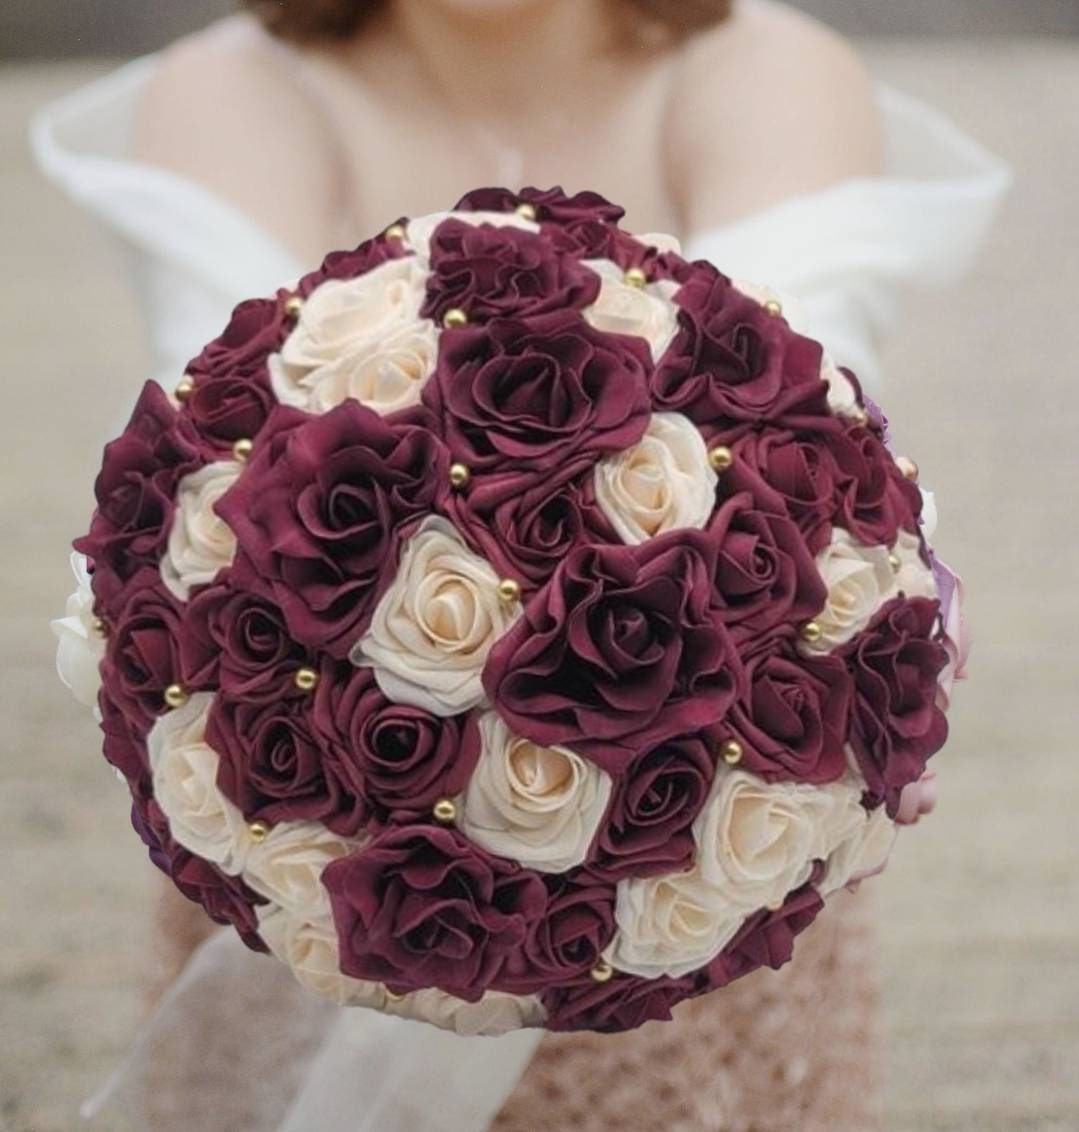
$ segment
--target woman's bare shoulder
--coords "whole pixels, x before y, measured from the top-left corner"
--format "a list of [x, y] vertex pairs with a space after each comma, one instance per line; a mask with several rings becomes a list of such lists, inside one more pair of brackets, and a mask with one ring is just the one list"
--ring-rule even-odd
[[342, 187], [342, 169], [333, 131], [299, 71], [299, 60], [248, 20], [232, 18], [179, 41], [162, 53], [143, 91], [136, 115], [134, 150], [136, 158], [182, 175], [243, 210], [252, 220], [298, 254], [313, 254], [329, 245], [328, 218], [334, 216]]
[[689, 230], [698, 231], [739, 218], [794, 195], [815, 191], [851, 177], [879, 172], [883, 162], [881, 128], [873, 83], [853, 46], [826, 26], [774, 0], [737, 0], [731, 19], [696, 38], [684, 47], [671, 106], [669, 138], [678, 184], [685, 194], [682, 203]]

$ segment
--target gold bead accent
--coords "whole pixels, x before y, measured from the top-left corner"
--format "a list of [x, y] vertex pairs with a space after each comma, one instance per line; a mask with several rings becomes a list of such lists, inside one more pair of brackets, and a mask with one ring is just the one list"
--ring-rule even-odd
[[176, 709], [183, 707], [188, 701], [189, 698], [187, 693], [181, 685], [177, 684], [170, 684], [164, 691], [163, 696], [164, 702], [169, 708]]
[[772, 317], [781, 317], [783, 313], [783, 308], [781, 303], [774, 299], [768, 299], [763, 305], [766, 312]]
[[521, 202], [515, 209], [516, 214], [526, 220], [531, 221], [536, 221], [537, 217], [537, 213], [535, 208], [530, 202]]
[[447, 329], [455, 329], [462, 328], [468, 325], [469, 321], [467, 313], [463, 310], [459, 308], [450, 308], [445, 313], [442, 320], [443, 326]]
[[232, 450], [233, 455], [236, 460], [242, 462], [247, 460], [253, 452], [254, 445], [252, 440], [248, 438], [240, 438], [234, 444]]
[[902, 566], [902, 562], [898, 555], [894, 553], [890, 553], [888, 557], [889, 564], [893, 572], [898, 572]]
[[724, 762], [730, 766], [735, 766], [742, 760], [744, 752], [742, 745], [737, 740], [729, 739], [722, 743], [720, 750], [720, 754]]
[[319, 675], [317, 671], [307, 666], [297, 669], [294, 675], [294, 682], [296, 687], [302, 691], [307, 692], [313, 691], [319, 681]]
[[896, 464], [904, 478], [913, 483], [917, 483], [919, 476], [919, 468], [915, 461], [906, 456], [901, 456], [896, 459]]
[[820, 642], [824, 635], [823, 630], [819, 624], [815, 621], [809, 621], [802, 626], [801, 632], [801, 636], [804, 641], [809, 644], [816, 644]]
[[94, 617], [91, 623], [91, 628], [94, 634], [100, 638], [105, 638], [108, 634], [108, 627], [105, 621], [99, 617]]
[[471, 477], [471, 472], [468, 466], [462, 463], [452, 463], [449, 469], [449, 480], [452, 487], [456, 490], [460, 490], [466, 487], [470, 481]]
[[457, 814], [457, 805], [451, 798], [440, 798], [435, 804], [432, 811], [434, 818], [440, 823], [446, 825], [452, 824], [456, 820]]
[[284, 307], [285, 314], [292, 319], [298, 319], [303, 309], [304, 301], [300, 295], [293, 295], [286, 300]]
[[385, 230], [384, 235], [386, 239], [404, 241], [407, 237], [407, 231], [404, 225], [398, 224], [393, 224]]
[[251, 840], [257, 844], [262, 843], [266, 839], [270, 832], [271, 827], [265, 821], [257, 820], [250, 823], [248, 827], [248, 832]]
[[851, 411], [850, 415], [850, 419], [857, 427], [866, 427], [869, 422], [869, 414], [864, 408], [858, 407]]
[[185, 375], [176, 386], [174, 392], [175, 399], [181, 403], [186, 402], [194, 390], [195, 386], [194, 380], [188, 375]]
[[607, 961], [600, 959], [590, 971], [592, 979], [596, 982], [601, 984], [609, 982], [612, 978], [614, 974], [614, 969]]
[[709, 460], [712, 468], [717, 472], [723, 472], [727, 470], [732, 466], [734, 459], [733, 453], [729, 447], [721, 445], [713, 448], [709, 451]]
[[515, 580], [511, 578], [503, 578], [498, 585], [498, 594], [501, 600], [507, 603], [512, 603], [518, 601], [521, 595], [521, 591], [519, 583]]
[[648, 283], [648, 278], [644, 270], [639, 267], [631, 267], [625, 273], [623, 279], [624, 283], [628, 286], [636, 288], [642, 288]]

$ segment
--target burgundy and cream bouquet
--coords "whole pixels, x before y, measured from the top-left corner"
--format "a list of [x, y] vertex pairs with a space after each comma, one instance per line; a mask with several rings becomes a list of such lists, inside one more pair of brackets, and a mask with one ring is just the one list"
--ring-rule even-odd
[[98, 712], [106, 756], [131, 788], [134, 824], [156, 864], [216, 921], [232, 924], [251, 949], [273, 952], [315, 994], [476, 1034], [528, 1027], [617, 1031], [634, 1027], [763, 965], [779, 967], [828, 897], [883, 867], [897, 830], [933, 800], [927, 761], [945, 742], [948, 692], [963, 663], [957, 582], [927, 547], [928, 508], [913, 462], [890, 455], [880, 413], [815, 341], [792, 330], [777, 297], [681, 257], [675, 240], [621, 230], [622, 211], [595, 194], [471, 192], [449, 213], [402, 220], [271, 297], [244, 302], [169, 393], [148, 383], [123, 434], [106, 447], [89, 533], [75, 543], [79, 589], [59, 623], [61, 675]]

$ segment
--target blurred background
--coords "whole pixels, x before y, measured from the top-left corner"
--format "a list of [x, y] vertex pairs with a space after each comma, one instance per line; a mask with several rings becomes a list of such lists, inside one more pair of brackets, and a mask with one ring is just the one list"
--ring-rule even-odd
[[[1079, 1], [1071, 0], [816, 0], [801, 5], [855, 36], [878, 77], [935, 103], [1016, 168], [1017, 185], [975, 275], [958, 290], [911, 304], [906, 329], [889, 349], [886, 401], [902, 449], [916, 457], [941, 506], [940, 548], [967, 576], [976, 646], [973, 680], [958, 692], [939, 815], [903, 840], [881, 882], [889, 1132], [1075, 1132], [1079, 1127], [1079, 909], [1075, 816], [1079, 794], [1079, 531], [1077, 519], [1079, 392]], [[6, 410], [0, 420], [5, 475], [0, 480], [5, 583], [0, 592], [4, 678], [0, 685], [0, 858], [4, 864], [0, 975], [0, 1128], [14, 1132], [59, 1132], [77, 1127], [76, 1103], [96, 1087], [126, 1047], [142, 1012], [136, 969], [146, 952], [151, 871], [133, 840], [120, 787], [99, 754], [95, 729], [55, 680], [48, 619], [59, 613], [70, 587], [66, 545], [87, 521], [102, 437], [111, 435], [147, 370], [137, 317], [119, 260], [89, 219], [39, 177], [27, 152], [27, 121], [35, 106], [228, 10], [226, 0], [4, 0], [0, 7], [0, 298]]]

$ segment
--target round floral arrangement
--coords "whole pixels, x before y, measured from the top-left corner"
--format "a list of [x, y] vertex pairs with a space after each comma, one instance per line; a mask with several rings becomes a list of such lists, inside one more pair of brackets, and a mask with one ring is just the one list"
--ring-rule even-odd
[[58, 626], [61, 675], [99, 714], [106, 756], [131, 788], [133, 822], [156, 864], [215, 920], [233, 925], [250, 948], [271, 952], [316, 994], [479, 1034], [529, 1027], [615, 1031], [634, 1027], [763, 965], [779, 967], [827, 897], [884, 866], [897, 827], [932, 804], [927, 761], [946, 739], [944, 707], [961, 659], [957, 582], [927, 547], [927, 507], [913, 463], [890, 455], [882, 416], [813, 340], [793, 331], [776, 296], [731, 280], [707, 262], [686, 262], [670, 237], [633, 237], [617, 225], [623, 212], [593, 193], [474, 191], [448, 213], [400, 221], [353, 251], [335, 253], [293, 287], [239, 305], [224, 332], [194, 359], [172, 395], [148, 383], [123, 434], [106, 447], [89, 534], [76, 541], [79, 588]]

